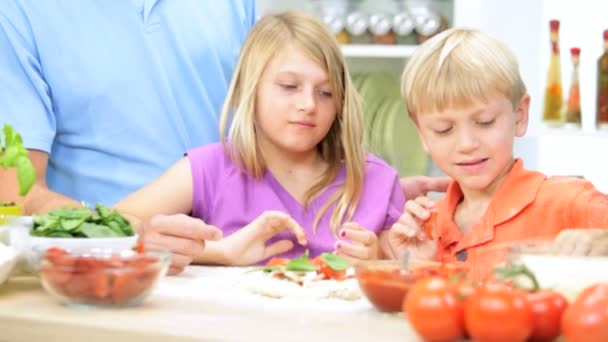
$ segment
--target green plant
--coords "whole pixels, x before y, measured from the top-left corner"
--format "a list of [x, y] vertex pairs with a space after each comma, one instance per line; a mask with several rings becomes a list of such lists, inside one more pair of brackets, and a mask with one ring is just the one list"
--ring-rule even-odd
[[19, 187], [19, 194], [24, 197], [29, 191], [33, 185], [35, 180], [35, 170], [28, 156], [28, 152], [23, 145], [22, 139], [19, 133], [14, 130], [12, 126], [5, 124], [2, 131], [0, 133], [0, 165], [3, 169], [16, 168]]

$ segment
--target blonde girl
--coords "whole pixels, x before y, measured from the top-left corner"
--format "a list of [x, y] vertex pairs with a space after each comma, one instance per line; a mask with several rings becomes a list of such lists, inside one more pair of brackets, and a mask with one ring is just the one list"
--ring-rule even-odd
[[353, 261], [383, 257], [387, 229], [400, 217], [405, 201], [397, 172], [382, 161], [364, 151], [362, 110], [338, 44], [332, 35], [317, 19], [302, 13], [288, 12], [262, 18], [253, 28], [243, 46], [222, 113], [220, 129], [222, 142], [192, 149], [160, 178], [133, 194], [117, 205], [117, 209], [142, 220], [157, 214], [172, 215], [187, 214], [221, 230], [225, 238], [207, 242], [205, 249], [193, 258], [195, 262], [234, 265], [258, 264], [275, 255], [290, 257], [298, 256], [308, 249], [311, 256], [333, 251]]

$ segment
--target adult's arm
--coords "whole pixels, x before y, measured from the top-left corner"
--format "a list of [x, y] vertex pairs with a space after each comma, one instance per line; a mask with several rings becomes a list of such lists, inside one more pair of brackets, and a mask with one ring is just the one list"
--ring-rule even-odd
[[0, 169], [0, 200], [8, 202], [14, 202], [23, 206], [25, 215], [40, 214], [60, 207], [69, 206], [76, 206], [79, 204], [76, 200], [49, 189], [46, 183], [46, 172], [48, 164], [48, 153], [37, 150], [29, 150], [29, 157], [34, 167], [36, 174], [36, 179], [34, 184], [28, 194], [24, 197], [20, 196], [16, 170], [12, 168], [7, 170]]

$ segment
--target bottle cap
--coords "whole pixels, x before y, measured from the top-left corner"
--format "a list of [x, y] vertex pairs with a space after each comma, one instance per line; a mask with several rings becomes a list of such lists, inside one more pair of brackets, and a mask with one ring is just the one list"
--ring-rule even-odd
[[560, 21], [558, 20], [551, 20], [550, 23], [550, 28], [551, 32], [557, 32], [559, 31]]
[[603, 39], [607, 41], [608, 41], [608, 29], [604, 31], [603, 34]]
[[580, 56], [581, 49], [576, 47], [572, 48], [570, 50], [572, 56], [578, 56], [576, 57]]

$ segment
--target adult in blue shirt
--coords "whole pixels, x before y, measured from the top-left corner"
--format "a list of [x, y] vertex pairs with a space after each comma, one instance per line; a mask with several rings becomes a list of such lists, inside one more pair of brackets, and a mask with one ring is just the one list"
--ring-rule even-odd
[[[255, 19], [254, 0], [214, 1], [186, 0], [175, 1], [151, 0], [85, 0], [71, 1], [5, 0], [0, 2], [0, 84], [0, 122], [9, 122], [20, 132], [27, 147], [34, 150], [32, 156], [44, 176], [50, 190], [89, 204], [100, 202], [109, 206], [154, 179], [181, 157], [187, 149], [218, 140], [218, 117], [241, 45]], [[29, 210], [39, 212], [36, 203], [26, 203]]]
[[[78, 0], [70, 1], [48, 0], [1, 0], [0, 8], [0, 123], [10, 123], [20, 132], [37, 172], [37, 181], [27, 197], [21, 199], [17, 194], [14, 171], [0, 171], [0, 199], [23, 203], [26, 213], [41, 213], [58, 207], [84, 202], [111, 205], [157, 177], [191, 148], [218, 140], [218, 117], [242, 42], [256, 19], [255, 0], [226, 0], [218, 1], [196, 0]], [[204, 246], [203, 240], [220, 238], [220, 230], [185, 216], [161, 216], [145, 221], [138, 230], [145, 233], [146, 241], [167, 246], [173, 251], [172, 272], [180, 272]], [[404, 180], [404, 188], [414, 194], [446, 185], [420, 179]]]
[[[109, 206], [157, 177], [191, 148], [218, 140], [218, 117], [242, 42], [255, 20], [255, 0], [208, 1], [194, 0], [80, 0], [68, 1], [46, 0], [1, 0], [0, 7], [0, 122], [12, 124], [21, 134], [37, 172], [38, 180], [26, 198], [18, 198], [13, 171], [0, 173], [0, 198], [23, 203], [26, 213], [37, 213], [83, 201], [90, 204], [99, 202]], [[176, 228], [175, 222], [168, 227], [157, 220], [153, 224], [161, 237], [190, 235], [194, 240], [217, 236], [216, 229], [188, 229], [189, 221]], [[186, 255], [197, 248], [186, 243], [182, 254]]]

